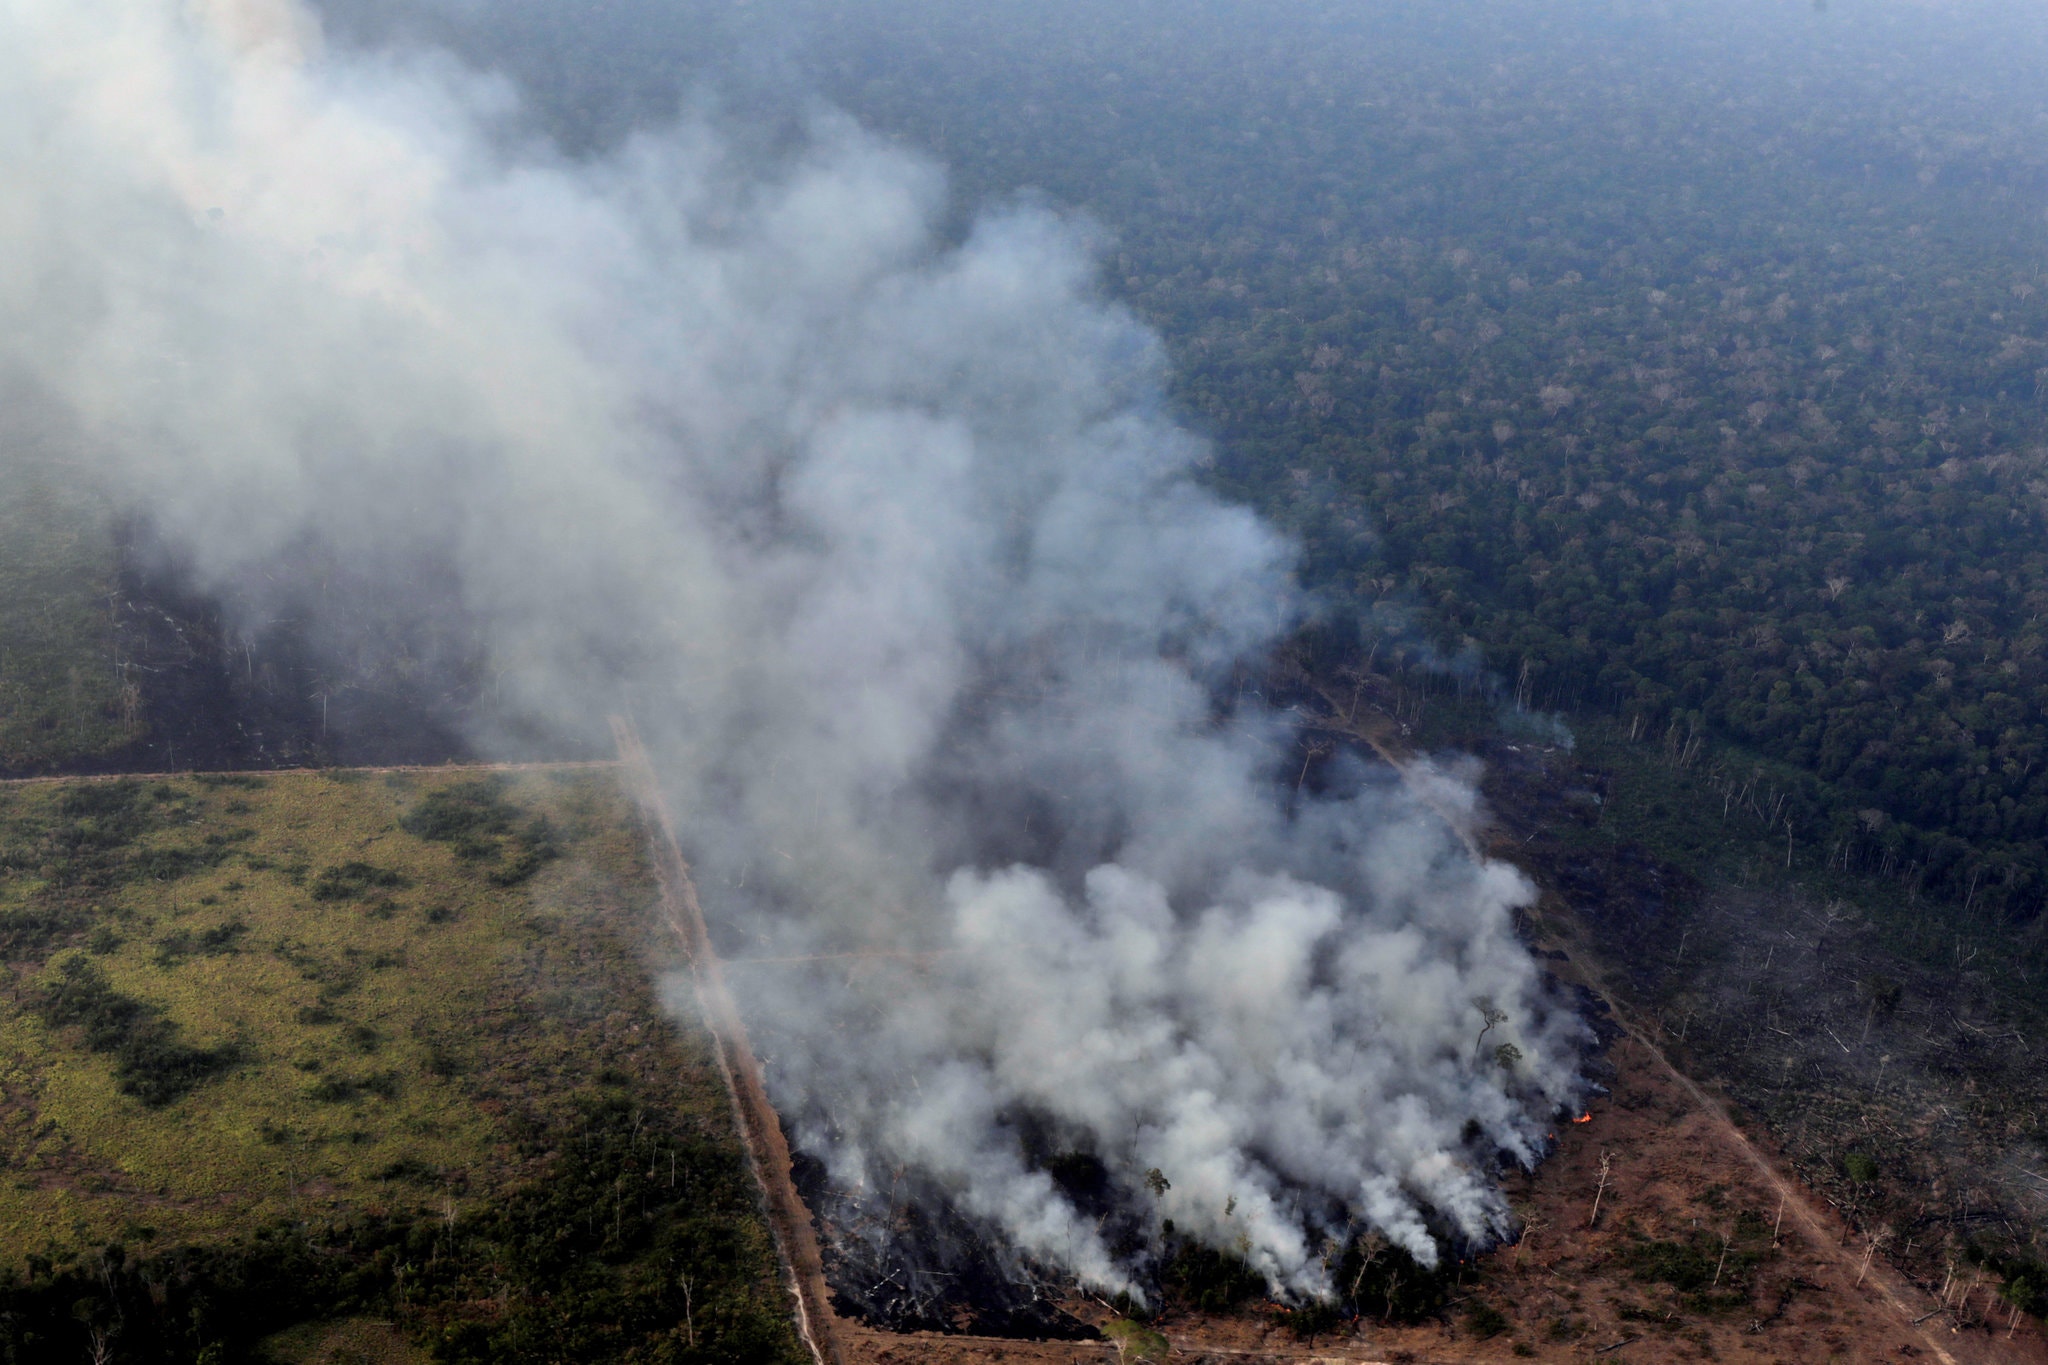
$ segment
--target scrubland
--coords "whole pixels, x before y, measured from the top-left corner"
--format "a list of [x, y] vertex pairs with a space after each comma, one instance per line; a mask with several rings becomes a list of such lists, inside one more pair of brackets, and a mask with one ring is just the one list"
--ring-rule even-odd
[[647, 958], [652, 891], [632, 813], [603, 773], [496, 776], [338, 772], [61, 782], [0, 787], [0, 1250], [0, 1359], [48, 1359], [111, 1344], [129, 1359], [327, 1359], [361, 1336], [390, 1358], [773, 1359], [795, 1352], [770, 1246], [704, 1038], [670, 1023], [650, 985], [669, 964]]

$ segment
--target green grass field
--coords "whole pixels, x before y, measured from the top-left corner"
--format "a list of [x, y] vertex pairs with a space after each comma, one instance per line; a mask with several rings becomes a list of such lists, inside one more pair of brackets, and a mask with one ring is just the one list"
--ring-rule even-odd
[[0, 954], [0, 1359], [31, 1359], [67, 1334], [119, 1331], [128, 1359], [322, 1359], [365, 1332], [393, 1351], [449, 1360], [776, 1360], [796, 1355], [770, 1246], [705, 1039], [666, 1021], [653, 995], [651, 888], [634, 819], [606, 773], [545, 773], [520, 777], [342, 773], [49, 784], [0, 788]]
[[74, 489], [57, 464], [17, 449], [0, 462], [0, 769], [33, 770], [67, 759], [104, 752], [140, 736], [140, 695], [123, 680], [115, 654], [112, 601], [117, 553], [108, 512], [95, 499]]

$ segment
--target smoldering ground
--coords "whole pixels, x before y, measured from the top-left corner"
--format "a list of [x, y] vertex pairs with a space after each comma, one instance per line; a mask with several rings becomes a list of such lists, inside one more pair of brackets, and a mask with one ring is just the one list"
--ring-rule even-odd
[[77, 463], [180, 548], [201, 583], [256, 614], [325, 565], [384, 618], [463, 640], [489, 680], [478, 744], [543, 727], [581, 738], [626, 706], [656, 753], [719, 930], [736, 954], [782, 961], [735, 972], [780, 1107], [844, 1189], [909, 1166], [1025, 1256], [1109, 1288], [1131, 1284], [1146, 1253], [1111, 1242], [1042, 1167], [1045, 1147], [1090, 1154], [1132, 1218], [1240, 1252], [1283, 1293], [1318, 1293], [1330, 1233], [1370, 1225], [1428, 1263], [1443, 1235], [1484, 1241], [1510, 1226], [1491, 1164], [1535, 1161], [1548, 1114], [1575, 1097], [1580, 1033], [1511, 931], [1529, 886], [1508, 867], [1472, 862], [1435, 813], [1362, 768], [1315, 792], [1295, 792], [1284, 717], [1222, 701], [1221, 680], [1296, 618], [1285, 543], [1190, 478], [1202, 448], [1163, 411], [1159, 343], [1095, 290], [1085, 227], [1044, 208], [994, 207], [951, 244], [939, 171], [825, 111], [780, 155], [745, 155], [714, 119], [688, 119], [581, 161], [524, 139], [513, 92], [432, 52], [338, 53], [288, 0], [8, 0], [0, 6], [0, 355], [10, 383], [69, 413]]

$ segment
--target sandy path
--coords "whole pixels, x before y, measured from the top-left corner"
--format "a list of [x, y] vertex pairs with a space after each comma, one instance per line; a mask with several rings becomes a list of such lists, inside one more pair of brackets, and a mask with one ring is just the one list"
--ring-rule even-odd
[[1603, 992], [1617, 1022], [1642, 1046], [1668, 1078], [1684, 1092], [1709, 1121], [1714, 1135], [1727, 1147], [1740, 1153], [1767, 1187], [1781, 1198], [1784, 1211], [1814, 1249], [1828, 1254], [1850, 1287], [1862, 1286], [1873, 1292], [1943, 1365], [1957, 1365], [1956, 1359], [1928, 1330], [1923, 1319], [1941, 1308], [1908, 1283], [1881, 1256], [1871, 1255], [1866, 1266], [1862, 1250], [1845, 1247], [1800, 1183], [1788, 1176], [1741, 1131], [1721, 1104], [1678, 1069], [1655, 1044], [1641, 1025]]
[[792, 1185], [792, 1155], [778, 1117], [771, 1104], [742, 1018], [726, 982], [720, 960], [711, 943], [694, 883], [679, 848], [670, 814], [647, 754], [629, 719], [613, 716], [612, 725], [632, 792], [653, 827], [652, 849], [666, 923], [686, 949], [701, 1013], [713, 1039], [715, 1057], [731, 1098], [740, 1135], [763, 1193], [768, 1220], [788, 1278], [800, 1334], [818, 1365], [843, 1365], [818, 1244], [808, 1211]]

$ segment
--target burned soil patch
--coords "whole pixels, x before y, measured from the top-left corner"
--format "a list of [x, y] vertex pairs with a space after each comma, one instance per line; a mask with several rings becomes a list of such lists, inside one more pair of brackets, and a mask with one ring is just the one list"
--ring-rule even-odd
[[[197, 590], [145, 526], [128, 526], [121, 534], [116, 625], [119, 654], [140, 691], [144, 728], [142, 739], [80, 767], [97, 771], [256, 768], [341, 764], [432, 763], [468, 756], [461, 732], [475, 692], [468, 670], [359, 653], [350, 658], [322, 645], [307, 614], [272, 615], [258, 624], [238, 624], [224, 602]], [[388, 654], [403, 656], [409, 641], [392, 640]]]
[[[415, 607], [417, 594], [378, 594], [309, 558], [298, 574], [301, 583], [262, 608], [204, 592], [145, 525], [119, 527], [112, 597], [113, 654], [129, 716], [127, 743], [75, 752], [43, 751], [0, 776], [260, 769], [336, 765], [432, 764], [472, 758], [469, 739], [481, 721], [486, 672], [478, 640], [452, 614]], [[509, 735], [496, 728], [493, 746], [504, 756], [540, 759], [603, 756], [592, 745], [555, 735]]]
[[797, 1152], [792, 1175], [817, 1227], [834, 1310], [849, 1319], [894, 1333], [933, 1332], [1012, 1338], [1078, 1340], [1095, 1338], [1095, 1329], [1071, 1315], [1061, 1304], [1069, 1289], [1062, 1277], [1039, 1273], [1017, 1257], [994, 1230], [960, 1213], [937, 1187], [906, 1170], [888, 1190], [849, 1192], [832, 1185], [821, 1162]]

